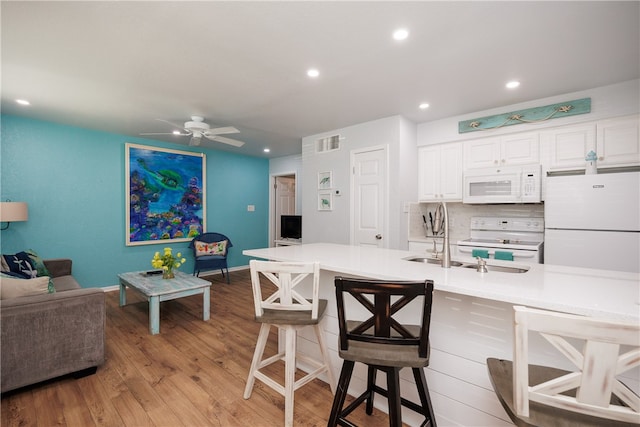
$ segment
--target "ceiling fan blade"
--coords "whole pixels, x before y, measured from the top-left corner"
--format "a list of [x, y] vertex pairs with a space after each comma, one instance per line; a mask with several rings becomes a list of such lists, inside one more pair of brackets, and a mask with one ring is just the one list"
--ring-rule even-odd
[[237, 147], [241, 147], [245, 144], [244, 142], [233, 139], [215, 135], [209, 136], [205, 135], [208, 139], [219, 142]]
[[175, 133], [171, 132], [173, 133], [140, 133], [140, 135], [166, 135], [183, 136], [189, 136], [192, 134], [190, 133]]
[[235, 133], [239, 133], [240, 131], [236, 128], [232, 126], [229, 126], [225, 127], [220, 127], [207, 130], [205, 133], [210, 136], [215, 135], [228, 134]]
[[183, 125], [178, 124], [162, 119], [155, 119], [158, 121], [164, 122], [169, 124], [177, 129], [183, 129]]

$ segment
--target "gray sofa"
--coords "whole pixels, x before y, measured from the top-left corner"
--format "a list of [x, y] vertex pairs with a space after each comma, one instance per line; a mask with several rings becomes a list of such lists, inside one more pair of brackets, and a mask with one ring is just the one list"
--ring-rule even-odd
[[0, 365], [1, 375], [0, 392], [5, 392], [71, 373], [81, 376], [94, 373], [99, 365], [104, 364], [105, 320], [105, 301], [104, 292], [97, 288], [81, 288], [72, 275], [72, 261], [68, 258], [43, 261], [53, 278], [56, 293], [15, 298], [0, 301]]

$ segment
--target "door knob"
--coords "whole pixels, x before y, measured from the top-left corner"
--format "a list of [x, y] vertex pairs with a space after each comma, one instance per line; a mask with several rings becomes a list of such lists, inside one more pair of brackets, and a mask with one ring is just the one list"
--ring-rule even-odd
[[382, 239], [382, 235], [381, 234], [378, 234], [374, 237], [378, 240], [381, 240]]

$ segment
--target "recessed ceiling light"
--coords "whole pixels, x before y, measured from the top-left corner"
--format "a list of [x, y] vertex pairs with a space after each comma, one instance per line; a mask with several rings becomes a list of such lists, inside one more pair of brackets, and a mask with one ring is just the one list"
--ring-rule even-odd
[[174, 130], [173, 133], [175, 135], [179, 135], [182, 133], [178, 130]]
[[395, 30], [393, 33], [393, 38], [398, 41], [404, 40], [408, 37], [409, 33], [409, 31], [403, 28], [402, 28]]
[[270, 149], [269, 148], [265, 148], [262, 150], [266, 153], [269, 153], [270, 151]]
[[419, 106], [419, 108], [424, 110], [425, 109], [429, 108], [429, 104], [427, 103], [421, 103]]
[[317, 69], [310, 69], [307, 71], [307, 75], [310, 77], [314, 78], [318, 77], [320, 73], [319, 72]]
[[24, 106], [30, 105], [30, 102], [26, 100], [21, 99], [17, 99], [16, 102], [21, 105], [26, 105]]
[[517, 88], [520, 84], [520, 82], [518, 81], [509, 81], [506, 85], [506, 86], [508, 89], [512, 89]]

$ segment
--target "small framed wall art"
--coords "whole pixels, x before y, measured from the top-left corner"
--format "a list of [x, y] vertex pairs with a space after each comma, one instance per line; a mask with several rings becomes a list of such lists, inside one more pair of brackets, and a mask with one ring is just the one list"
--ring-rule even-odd
[[319, 191], [318, 194], [318, 210], [321, 211], [331, 211], [333, 208], [332, 198], [332, 194], [331, 191]]
[[331, 189], [333, 184], [332, 181], [332, 173], [331, 171], [328, 171], [324, 172], [319, 172], [318, 175], [318, 189], [321, 190]]

